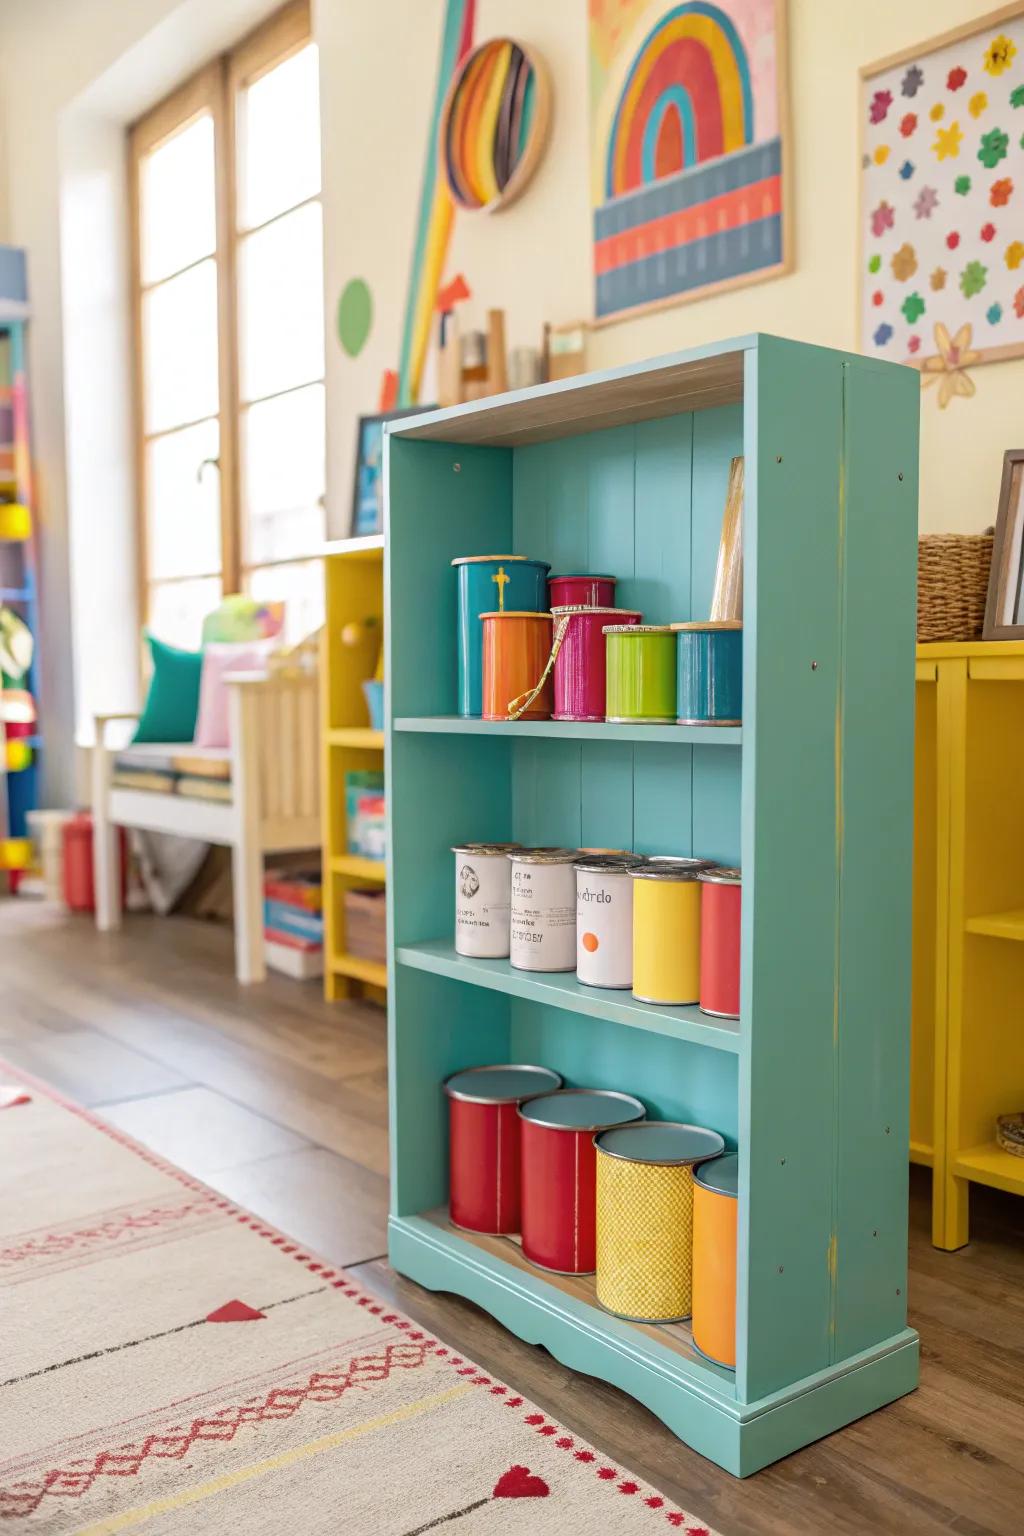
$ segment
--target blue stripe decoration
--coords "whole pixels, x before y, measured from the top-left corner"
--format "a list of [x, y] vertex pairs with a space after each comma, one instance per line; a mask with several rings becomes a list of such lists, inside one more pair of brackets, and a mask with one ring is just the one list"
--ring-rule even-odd
[[689, 91], [680, 83], [667, 88], [659, 98], [645, 127], [642, 151], [642, 174], [645, 183], [653, 183], [656, 179], [656, 155], [658, 139], [665, 115], [674, 108], [678, 111], [682, 132], [684, 168], [695, 163], [697, 157], [696, 136], [693, 109]]
[[595, 309], [598, 318], [780, 264], [782, 258], [782, 229], [781, 214], [771, 216], [663, 251], [597, 276]]
[[595, 241], [628, 231], [641, 224], [696, 205], [781, 173], [781, 138], [775, 138], [684, 170], [673, 176], [610, 201], [595, 210]]

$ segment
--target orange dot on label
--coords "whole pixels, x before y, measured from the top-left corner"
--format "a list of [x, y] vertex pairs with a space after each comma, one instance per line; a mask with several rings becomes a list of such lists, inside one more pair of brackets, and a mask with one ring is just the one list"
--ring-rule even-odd
[[588, 953], [593, 953], [599, 948], [599, 942], [597, 936], [591, 932], [585, 932], [582, 937], [582, 944]]

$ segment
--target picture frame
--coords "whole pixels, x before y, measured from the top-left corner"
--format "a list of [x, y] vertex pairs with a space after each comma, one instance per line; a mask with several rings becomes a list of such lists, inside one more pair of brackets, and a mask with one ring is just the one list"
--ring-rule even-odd
[[983, 640], [1024, 640], [1024, 448], [1005, 451], [983, 631]]
[[386, 422], [407, 416], [419, 414], [433, 409], [433, 405], [417, 405], [387, 412], [359, 416], [357, 420], [356, 447], [350, 532], [352, 537], [367, 536], [383, 532], [383, 506], [382, 459], [383, 427]]

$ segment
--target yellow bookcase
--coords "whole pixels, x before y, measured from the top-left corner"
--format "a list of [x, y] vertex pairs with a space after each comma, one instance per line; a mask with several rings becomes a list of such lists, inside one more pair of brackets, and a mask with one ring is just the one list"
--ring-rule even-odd
[[[322, 663], [323, 795], [323, 873], [325, 932], [324, 995], [330, 1000], [357, 994], [385, 1000], [386, 964], [351, 955], [347, 950], [344, 893], [349, 888], [385, 884], [385, 864], [348, 852], [345, 797], [345, 774], [357, 770], [383, 770], [384, 732], [371, 729], [362, 683], [372, 677], [383, 638], [383, 536], [371, 536], [329, 544], [324, 552], [325, 610]], [[368, 619], [377, 620], [357, 645], [346, 645], [342, 638], [346, 625], [359, 624]]]
[[1024, 1195], [1024, 1160], [1002, 1150], [994, 1140], [997, 1115], [1024, 1109], [1024, 661], [1024, 642], [920, 645], [917, 652], [917, 695], [911, 1123], [911, 1158], [933, 1167], [933, 1241], [939, 1248], [956, 1249], [968, 1241], [969, 1186], [976, 1182]]

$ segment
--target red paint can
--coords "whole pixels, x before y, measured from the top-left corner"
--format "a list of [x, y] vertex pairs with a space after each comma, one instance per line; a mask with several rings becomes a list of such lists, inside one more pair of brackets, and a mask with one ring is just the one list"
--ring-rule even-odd
[[615, 602], [616, 577], [611, 575], [565, 574], [548, 578], [549, 606], [612, 606]]
[[734, 868], [713, 867], [697, 876], [701, 883], [700, 1009], [709, 1015], [738, 1019], [740, 1015], [741, 925], [741, 871]]
[[498, 1065], [472, 1068], [452, 1075], [444, 1084], [449, 1101], [450, 1152], [450, 1220], [454, 1226], [496, 1236], [520, 1231], [520, 1104], [532, 1095], [547, 1095], [561, 1086], [561, 1075], [542, 1067], [523, 1065]]
[[584, 721], [604, 721], [606, 711], [606, 643], [603, 626], [610, 624], [632, 626], [641, 623], [641, 612], [602, 606], [570, 605], [553, 608], [555, 665], [553, 719]]
[[623, 1093], [603, 1090], [571, 1089], [534, 1098], [520, 1106], [522, 1170], [522, 1248], [525, 1257], [536, 1266], [560, 1274], [588, 1274], [596, 1270], [596, 1154], [593, 1138], [598, 1131], [645, 1119], [646, 1110], [640, 1100]]

